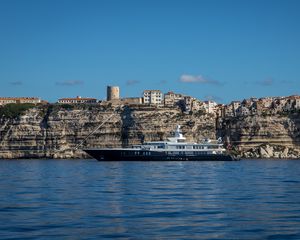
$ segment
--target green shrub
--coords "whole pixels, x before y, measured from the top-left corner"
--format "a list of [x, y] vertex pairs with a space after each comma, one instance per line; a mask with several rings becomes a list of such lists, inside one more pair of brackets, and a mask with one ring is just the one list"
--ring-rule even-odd
[[60, 104], [59, 106], [64, 109], [67, 110], [73, 110], [74, 109], [74, 105], [68, 104]]
[[197, 111], [193, 114], [197, 117], [201, 117], [200, 116], [206, 115], [206, 111], [201, 109]]
[[8, 104], [0, 108], [0, 117], [15, 118], [20, 116], [27, 110], [35, 107], [35, 104], [28, 103], [20, 104], [10, 103], [12, 104]]

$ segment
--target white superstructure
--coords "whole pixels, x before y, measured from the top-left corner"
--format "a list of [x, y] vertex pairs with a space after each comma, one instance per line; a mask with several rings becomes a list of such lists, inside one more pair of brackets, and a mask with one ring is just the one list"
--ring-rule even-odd
[[180, 125], [178, 125], [175, 132], [175, 136], [169, 138], [165, 141], [146, 142], [146, 143], [139, 145], [135, 145], [131, 147], [137, 150], [145, 150], [159, 152], [165, 152], [169, 155], [192, 155], [219, 154], [223, 154], [227, 151], [223, 146], [222, 141], [220, 138], [217, 140], [204, 139], [201, 143], [187, 142], [185, 141], [186, 139], [181, 132]]

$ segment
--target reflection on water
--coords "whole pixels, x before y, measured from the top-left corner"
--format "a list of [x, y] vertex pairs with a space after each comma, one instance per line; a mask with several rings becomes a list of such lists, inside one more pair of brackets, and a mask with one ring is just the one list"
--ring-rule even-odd
[[300, 161], [266, 161], [212, 162], [99, 162], [92, 160], [5, 160], [0, 162], [0, 239], [67, 238], [71, 239], [94, 238], [150, 239], [300, 239]]

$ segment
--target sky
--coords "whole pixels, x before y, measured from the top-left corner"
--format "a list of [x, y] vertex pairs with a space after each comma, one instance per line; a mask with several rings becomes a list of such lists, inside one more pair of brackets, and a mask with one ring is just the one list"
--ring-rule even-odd
[[226, 103], [251, 97], [278, 96], [286, 96], [300, 94], [300, 1], [294, 0], [125, 0], [0, 0], [0, 96], [36, 96], [54, 103], [58, 98], [79, 96], [106, 99], [106, 85], [115, 85], [120, 87], [121, 97], [140, 97], [144, 89], [158, 89], [164, 92], [172, 91], [192, 96], [202, 100], [214, 100], [220, 103]]

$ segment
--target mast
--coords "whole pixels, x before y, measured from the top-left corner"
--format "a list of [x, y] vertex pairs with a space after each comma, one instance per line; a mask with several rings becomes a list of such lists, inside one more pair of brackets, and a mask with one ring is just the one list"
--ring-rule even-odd
[[[101, 124], [92, 130], [93, 131], [89, 133], [80, 143], [75, 146], [75, 150], [79, 149], [82, 146], [86, 140], [98, 130], [109, 120], [116, 114], [114, 113], [112, 113], [108, 118], [104, 120]], [[116, 112], [120, 110], [123, 106], [118, 107], [115, 111], [116, 111]]]

